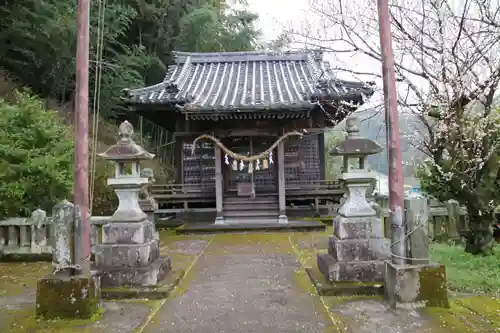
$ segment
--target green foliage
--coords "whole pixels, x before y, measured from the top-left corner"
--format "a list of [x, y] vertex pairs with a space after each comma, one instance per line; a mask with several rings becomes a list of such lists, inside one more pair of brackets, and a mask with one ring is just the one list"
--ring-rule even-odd
[[463, 247], [437, 243], [430, 246], [430, 256], [433, 261], [445, 265], [450, 290], [465, 292], [482, 293], [492, 294], [500, 296], [500, 246], [495, 246], [494, 251], [495, 255], [486, 257], [478, 256], [474, 256], [463, 251]]
[[49, 211], [57, 201], [68, 198], [71, 192], [73, 163], [73, 145], [70, 134], [70, 128], [63, 124], [59, 116], [55, 111], [45, 110], [41, 100], [27, 93], [19, 93], [16, 104], [11, 104], [0, 99], [0, 218], [7, 216], [29, 216], [35, 209], [40, 208]]
[[330, 150], [340, 143], [344, 136], [342, 131], [334, 129], [325, 133], [325, 152], [324, 150], [325, 158], [325, 175], [327, 180], [338, 180], [341, 173], [343, 162], [342, 157], [329, 155], [329, 150]]

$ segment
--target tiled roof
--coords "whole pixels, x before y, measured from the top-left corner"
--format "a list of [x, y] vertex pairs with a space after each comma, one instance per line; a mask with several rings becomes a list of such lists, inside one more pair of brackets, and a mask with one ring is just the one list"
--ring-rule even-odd
[[257, 52], [199, 53], [174, 52], [175, 63], [169, 67], [164, 81], [158, 84], [140, 89], [126, 90], [126, 98], [129, 103], [142, 104], [169, 104], [181, 105], [185, 111], [280, 109], [311, 108], [312, 104], [319, 100], [330, 102], [341, 101], [361, 105], [364, 99], [372, 95], [373, 87], [367, 83], [341, 80], [335, 78], [327, 63], [322, 61], [322, 54], [317, 52], [293, 52], [279, 53]]

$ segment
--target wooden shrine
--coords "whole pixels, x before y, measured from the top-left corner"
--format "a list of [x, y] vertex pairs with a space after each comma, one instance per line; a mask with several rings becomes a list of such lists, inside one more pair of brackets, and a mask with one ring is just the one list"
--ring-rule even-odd
[[[172, 212], [216, 212], [216, 223], [277, 222], [286, 223], [291, 201], [317, 205], [321, 201], [344, 192], [337, 185], [325, 183], [324, 129], [334, 126], [359, 107], [374, 92], [372, 84], [337, 79], [320, 51], [275, 53], [259, 52], [195, 53], [174, 52], [174, 60], [162, 82], [145, 88], [126, 90], [126, 101], [132, 111], [174, 133], [176, 177], [175, 184], [166, 185], [154, 184], [153, 195], [164, 210]], [[281, 139], [274, 149], [269, 148]]]

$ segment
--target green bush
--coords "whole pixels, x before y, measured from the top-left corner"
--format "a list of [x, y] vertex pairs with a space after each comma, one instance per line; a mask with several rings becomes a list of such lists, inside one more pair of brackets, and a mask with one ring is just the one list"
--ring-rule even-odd
[[29, 216], [35, 209], [40, 208], [50, 212], [53, 205], [63, 199], [69, 198], [72, 191], [73, 165], [74, 150], [70, 127], [64, 124], [55, 111], [45, 109], [40, 99], [26, 92], [16, 92], [16, 99], [14, 103], [9, 103], [0, 98], [0, 219], [11, 216]]

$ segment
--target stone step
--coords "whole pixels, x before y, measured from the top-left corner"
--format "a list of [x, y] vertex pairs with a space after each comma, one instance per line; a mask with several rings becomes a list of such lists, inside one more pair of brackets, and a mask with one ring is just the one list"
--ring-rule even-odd
[[269, 202], [260, 202], [258, 203], [224, 203], [223, 208], [224, 206], [224, 211], [249, 210], [267, 210], [278, 211], [279, 207], [279, 203]]
[[258, 210], [248, 209], [246, 210], [232, 210], [224, 211], [224, 217], [245, 217], [243, 218], [250, 217], [277, 217], [279, 214], [277, 209], [275, 210], [268, 210], [266, 209], [262, 210]]
[[238, 197], [234, 196], [236, 197], [224, 197], [224, 203], [243, 203], [247, 204], [256, 203], [278, 203], [278, 197], [272, 196], [256, 196], [255, 198], [244, 196], [246, 197]]
[[232, 225], [237, 224], [242, 225], [247, 224], [251, 225], [256, 224], [278, 224], [278, 218], [276, 214], [275, 213], [274, 217], [225, 217], [225, 224], [230, 224]]

